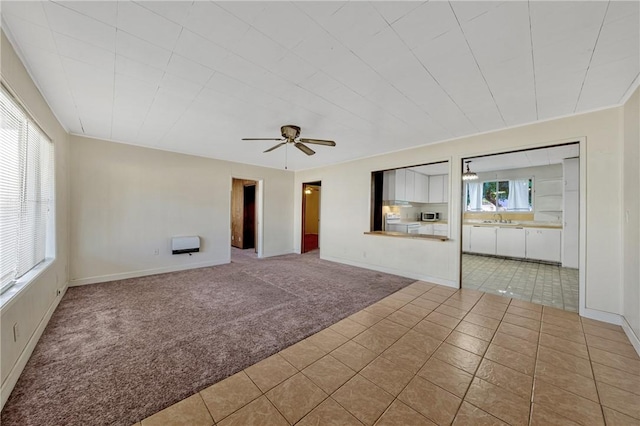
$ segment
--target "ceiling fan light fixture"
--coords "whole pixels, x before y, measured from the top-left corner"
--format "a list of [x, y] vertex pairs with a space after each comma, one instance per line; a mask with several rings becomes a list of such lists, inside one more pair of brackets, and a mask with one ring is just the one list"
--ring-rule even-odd
[[472, 161], [471, 160], [465, 161], [466, 165], [466, 170], [462, 175], [462, 180], [464, 181], [477, 180], [478, 176], [475, 172], [471, 172], [470, 170], [469, 163]]

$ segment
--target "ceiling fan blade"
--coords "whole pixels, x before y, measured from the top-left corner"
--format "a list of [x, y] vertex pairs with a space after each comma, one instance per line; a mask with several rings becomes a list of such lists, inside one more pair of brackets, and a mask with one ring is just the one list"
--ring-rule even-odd
[[247, 141], [281, 141], [285, 139], [281, 138], [242, 138], [242, 140]]
[[266, 153], [274, 150], [284, 145], [286, 145], [286, 142], [282, 142], [264, 151], [264, 153]]
[[306, 154], [310, 156], [315, 154], [315, 151], [314, 151], [305, 145], [299, 142], [295, 142], [294, 144], [296, 148], [297, 148]]
[[312, 139], [300, 138], [299, 141], [305, 143], [315, 144], [327, 146], [336, 146], [335, 142], [330, 140], [326, 140]]

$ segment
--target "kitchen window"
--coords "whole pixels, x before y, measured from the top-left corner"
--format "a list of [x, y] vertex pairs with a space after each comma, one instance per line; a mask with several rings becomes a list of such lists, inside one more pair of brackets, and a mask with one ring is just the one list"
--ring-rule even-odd
[[1, 86], [0, 95], [0, 201], [0, 294], [7, 290], [23, 276], [54, 255], [53, 209], [54, 187], [54, 151], [53, 144], [15, 99], [5, 88]]
[[466, 185], [466, 212], [494, 212], [498, 211], [513, 212], [529, 212], [533, 210], [532, 198], [533, 188], [533, 179], [516, 179], [512, 180], [501, 180], [477, 182], [468, 182]]

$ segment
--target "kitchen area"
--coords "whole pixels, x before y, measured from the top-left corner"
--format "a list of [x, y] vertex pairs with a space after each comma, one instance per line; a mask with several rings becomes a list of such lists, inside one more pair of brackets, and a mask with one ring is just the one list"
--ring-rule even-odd
[[381, 212], [382, 224], [382, 231], [389, 235], [394, 234], [401, 236], [411, 236], [428, 238], [447, 239], [449, 235], [448, 214], [449, 188], [449, 162], [444, 162], [425, 165], [384, 171], [383, 175]]
[[520, 299], [571, 311], [578, 310], [578, 286], [579, 170], [579, 144], [568, 144], [555, 147], [467, 159], [466, 166], [472, 179], [464, 180], [462, 240], [462, 287]]

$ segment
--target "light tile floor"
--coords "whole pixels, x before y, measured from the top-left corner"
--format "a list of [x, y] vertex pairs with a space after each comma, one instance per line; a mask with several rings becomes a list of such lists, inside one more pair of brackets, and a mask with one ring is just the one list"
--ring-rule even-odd
[[494, 257], [463, 254], [462, 261], [462, 287], [505, 296], [574, 312], [578, 311], [578, 269], [566, 268], [554, 265]]
[[640, 425], [640, 359], [620, 327], [579, 317], [574, 313], [472, 290], [457, 290], [417, 281], [404, 289], [306, 339], [142, 421], [141, 426], [162, 425], [290, 425], [528, 425], [631, 425]]

